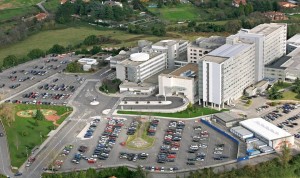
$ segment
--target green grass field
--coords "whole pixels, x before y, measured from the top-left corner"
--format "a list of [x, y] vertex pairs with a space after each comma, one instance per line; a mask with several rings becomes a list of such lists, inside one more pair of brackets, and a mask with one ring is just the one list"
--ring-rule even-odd
[[0, 21], [12, 19], [17, 17], [21, 17], [26, 15], [29, 14], [34, 14], [39, 12], [37, 8], [34, 5], [41, 1], [39, 0], [0, 0]]
[[211, 114], [218, 113], [226, 110], [219, 111], [209, 108], [207, 108], [197, 107], [195, 111], [194, 112], [186, 110], [180, 112], [174, 113], [168, 113], [150, 112], [146, 112], [128, 111], [119, 110], [117, 113], [120, 114], [140, 115], [144, 115], [157, 116], [163, 117], [180, 118], [189, 118], [198, 117]]
[[[77, 44], [83, 41], [87, 36], [92, 35], [99, 35], [108, 36], [114, 39], [122, 41], [118, 44], [110, 44], [100, 45], [103, 47], [121, 47], [123, 46], [128, 47], [132, 47], [137, 45], [137, 41], [142, 39], [151, 41], [155, 42], [160, 40], [172, 38], [172, 39], [179, 38], [185, 39], [185, 36], [180, 34], [180, 35], [173, 33], [168, 34], [164, 37], [159, 37], [151, 35], [135, 34], [130, 34], [124, 31], [115, 30], [109, 29], [98, 29], [91, 26], [77, 26], [73, 27], [70, 27], [62, 29], [43, 31], [33, 35], [27, 38], [26, 39], [15, 44], [0, 48], [0, 65], [4, 58], [9, 55], [16, 55], [17, 57], [26, 56], [29, 51], [36, 48], [39, 48], [46, 51], [55, 44], [58, 44], [66, 46], [70, 44], [73, 45]], [[189, 40], [191, 38], [196, 39], [197, 35], [192, 36], [188, 36]]]
[[[11, 165], [15, 167], [19, 167], [26, 161], [27, 157], [26, 146], [28, 149], [28, 154], [36, 146], [41, 144], [47, 137], [48, 133], [55, 128], [52, 122], [44, 120], [42, 121], [38, 121], [38, 126], [36, 126], [34, 118], [23, 118], [16, 115], [15, 121], [11, 125], [10, 127], [4, 122], [6, 132], [10, 151]], [[65, 107], [61, 106], [56, 106], [40, 105], [39, 107], [42, 109], [51, 109], [57, 111], [57, 115], [61, 115], [67, 112], [72, 110], [72, 108]], [[15, 114], [19, 111], [31, 109], [36, 109], [37, 105], [26, 105], [20, 104], [22, 105], [15, 105]], [[58, 123], [60, 123], [67, 118], [70, 113], [68, 113], [61, 117]]]
[[295, 100], [300, 101], [300, 98], [297, 97], [297, 94], [292, 91], [288, 90], [287, 90], [283, 92], [283, 98], [279, 99], [280, 100]]
[[173, 7], [155, 8], [149, 8], [150, 11], [154, 13], [159, 15], [162, 18], [169, 21], [178, 21], [191, 20], [195, 20], [199, 18], [199, 14], [196, 7], [192, 5], [178, 5], [177, 7]]

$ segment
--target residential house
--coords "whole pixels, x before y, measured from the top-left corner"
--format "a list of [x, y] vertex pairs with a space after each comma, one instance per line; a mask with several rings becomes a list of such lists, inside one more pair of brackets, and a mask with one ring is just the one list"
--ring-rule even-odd
[[241, 5], [246, 5], [247, 4], [246, 0], [233, 0], [232, 2], [232, 6], [237, 7], [239, 7]]
[[287, 20], [288, 18], [284, 13], [275, 11], [268, 11], [270, 12], [265, 12], [264, 15], [272, 21]]

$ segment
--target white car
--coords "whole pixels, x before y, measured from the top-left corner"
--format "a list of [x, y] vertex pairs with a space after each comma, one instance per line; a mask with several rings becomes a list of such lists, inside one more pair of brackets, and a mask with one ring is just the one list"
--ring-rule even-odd
[[165, 171], [163, 166], [162, 168], [161, 166], [161, 170], [159, 171], [164, 172]]
[[171, 147], [171, 150], [174, 151], [178, 151], [180, 149], [177, 147]]
[[218, 151], [223, 151], [224, 150], [223, 147], [216, 147], [215, 150]]
[[221, 155], [223, 153], [220, 151], [214, 151], [214, 154]]
[[172, 172], [173, 172], [173, 168], [170, 168], [169, 171]]
[[202, 148], [206, 148], [209, 147], [205, 144], [199, 144], [199, 147]]
[[191, 144], [190, 149], [194, 150], [198, 150], [200, 148], [196, 145], [192, 145]]

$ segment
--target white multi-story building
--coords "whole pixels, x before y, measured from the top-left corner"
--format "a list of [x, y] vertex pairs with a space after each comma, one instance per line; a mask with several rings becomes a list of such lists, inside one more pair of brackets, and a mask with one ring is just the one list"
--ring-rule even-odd
[[194, 41], [189, 44], [187, 48], [187, 61], [190, 63], [198, 63], [201, 59], [203, 57], [210, 52], [215, 49], [225, 44], [226, 40], [226, 37], [212, 36], [208, 38], [206, 38], [202, 37], [198, 38]]
[[122, 81], [126, 80], [132, 82], [138, 82], [136, 83], [142, 82], [146, 79], [159, 72], [165, 69], [166, 67], [166, 54], [164, 53], [150, 52], [152, 53], [134, 53], [130, 55], [130, 57], [116, 64], [116, 77]]
[[255, 43], [255, 60], [256, 58], [255, 65], [255, 75], [256, 81], [261, 81], [264, 77], [264, 65], [266, 65], [286, 54], [287, 24], [269, 23], [271, 24], [262, 24], [257, 26], [252, 29], [248, 30], [249, 29], [243, 29], [239, 31], [236, 35], [232, 35], [228, 37], [226, 43], [232, 43], [235, 41], [239, 41], [247, 43]]
[[[175, 67], [175, 63], [178, 59], [180, 62], [180, 54], [186, 54], [187, 48], [189, 42], [185, 40], [162, 40], [152, 45], [151, 48], [154, 52], [162, 53], [166, 53], [167, 57], [167, 68], [170, 69], [174, 69]], [[143, 48], [143, 52], [146, 52], [150, 50], [149, 46], [148, 48]]]
[[198, 65], [196, 64], [189, 63], [189, 64], [177, 69], [169, 74], [161, 74], [158, 76], [159, 88], [159, 95], [168, 96], [176, 95], [180, 95], [184, 96], [192, 103], [193, 103], [197, 102], [198, 98]]
[[203, 105], [222, 106], [226, 103], [230, 105], [234, 101], [243, 95], [245, 89], [249, 86], [263, 79], [264, 77], [264, 66], [271, 63], [282, 56], [286, 53], [286, 40], [287, 24], [279, 24], [271, 23], [269, 24], [262, 24], [257, 26], [250, 30], [244, 29], [240, 31], [236, 35], [232, 35], [226, 38], [226, 44], [210, 52], [204, 57], [200, 59], [199, 66], [199, 100]]
[[237, 43], [235, 44], [226, 44], [220, 47], [206, 55], [199, 63], [199, 102], [205, 106], [210, 105], [216, 107], [224, 107], [224, 103], [231, 104], [235, 100], [242, 96], [244, 89], [254, 83], [255, 83], [255, 44], [253, 43], [245, 44], [247, 43]]
[[289, 39], [287, 41], [287, 50], [286, 48], [287, 52], [286, 53], [288, 54], [297, 48], [300, 47], [300, 34], [297, 34], [295, 35]]

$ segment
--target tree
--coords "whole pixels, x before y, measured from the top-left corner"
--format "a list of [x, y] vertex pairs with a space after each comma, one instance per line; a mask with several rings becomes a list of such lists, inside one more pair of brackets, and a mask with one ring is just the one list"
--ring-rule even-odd
[[105, 18], [108, 19], [113, 20], [114, 18], [114, 16], [112, 8], [110, 5], [104, 5]]
[[101, 52], [101, 47], [97, 46], [92, 46], [94, 47], [90, 50], [90, 54], [94, 55], [100, 52]]
[[43, 50], [39, 49], [34, 49], [30, 51], [27, 55], [30, 59], [35, 59], [45, 56], [45, 52]]
[[281, 150], [280, 160], [283, 167], [286, 168], [288, 167], [288, 164], [292, 157], [291, 155], [291, 151], [286, 142], [287, 141], [283, 141], [284, 144], [282, 145]]
[[196, 23], [196, 21], [190, 21], [188, 24], [189, 29], [190, 28], [194, 28], [197, 24]]
[[298, 94], [299, 96], [300, 94], [300, 80], [298, 77], [293, 84], [294, 85], [292, 89], [292, 91]]
[[160, 36], [164, 36], [166, 33], [165, 25], [161, 24], [157, 24], [153, 26], [151, 30], [153, 35]]
[[37, 109], [36, 113], [34, 118], [37, 120], [45, 120], [45, 116], [43, 114], [40, 109]]
[[98, 38], [94, 35], [89, 35], [91, 36], [86, 37], [83, 42], [83, 44], [88, 46], [97, 44], [99, 42]]
[[54, 44], [49, 50], [48, 52], [54, 54], [61, 54], [65, 52], [66, 50], [64, 46], [56, 44]]
[[280, 93], [278, 87], [274, 86], [269, 90], [268, 90], [267, 94], [268, 92], [268, 98], [272, 100], [277, 99], [283, 98], [281, 91]]
[[162, 8], [164, 4], [163, 5], [163, 0], [158, 0], [157, 8]]
[[5, 68], [7, 68], [17, 65], [18, 61], [17, 57], [14, 55], [10, 55], [6, 57], [5, 56], [3, 63], [2, 67], [3, 66]]
[[82, 72], [82, 65], [76, 62], [72, 62], [68, 64], [66, 68], [67, 73], [68, 72], [75, 73]]
[[124, 14], [123, 9], [119, 6], [116, 5], [112, 7], [113, 14], [114, 18], [114, 20], [119, 21], [123, 20], [124, 18]]
[[229, 21], [225, 24], [224, 29], [225, 27], [225, 31], [232, 33], [235, 33], [242, 28], [242, 25], [240, 21], [238, 20], [233, 20]]
[[73, 14], [75, 10], [74, 9], [74, 5], [68, 1], [67, 2], [59, 6], [55, 14], [55, 19], [57, 22], [62, 24], [70, 22], [72, 19], [71, 15]]

